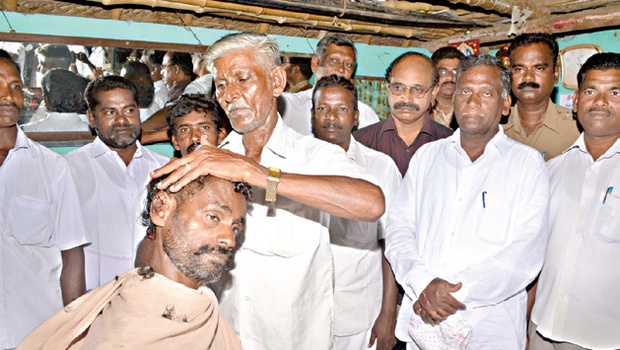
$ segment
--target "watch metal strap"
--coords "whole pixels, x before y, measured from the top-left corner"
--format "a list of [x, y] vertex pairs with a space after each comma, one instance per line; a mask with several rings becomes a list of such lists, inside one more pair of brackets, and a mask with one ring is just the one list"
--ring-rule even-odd
[[280, 176], [281, 174], [280, 169], [274, 168], [269, 168], [269, 173], [268, 171], [265, 199], [266, 202], [275, 202], [276, 200], [277, 186], [280, 181]]

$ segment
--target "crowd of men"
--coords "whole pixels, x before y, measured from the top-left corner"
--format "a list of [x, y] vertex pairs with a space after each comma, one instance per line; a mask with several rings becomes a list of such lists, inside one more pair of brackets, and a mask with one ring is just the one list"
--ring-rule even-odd
[[[553, 103], [551, 97], [558, 75], [558, 44], [547, 34], [522, 34], [510, 46], [510, 68], [486, 54], [465, 57], [453, 48], [440, 48], [430, 58], [418, 52], [403, 53], [390, 64], [385, 75], [390, 116], [381, 122], [371, 108], [359, 100], [353, 78], [358, 57], [353, 41], [338, 33], [322, 38], [308, 66], [316, 78], [313, 88], [296, 90], [308, 81], [288, 77], [301, 71], [302, 61], [282, 60], [275, 40], [261, 33], [236, 33], [220, 38], [202, 55], [167, 52], [158, 64], [153, 51], [126, 65], [120, 76], [102, 76], [88, 83], [83, 92], [87, 123], [97, 135], [95, 141], [62, 157], [35, 142], [17, 125], [25, 99], [19, 66], [0, 50], [0, 270], [0, 346], [4, 349], [178, 348], [237, 349], [413, 349], [620, 349], [619, 271], [613, 267], [620, 241], [620, 176], [620, 54], [603, 52], [590, 57], [579, 70], [572, 112]], [[142, 146], [146, 132], [152, 139], [169, 138], [179, 157], [170, 160]], [[57, 67], [43, 74], [43, 82], [64, 73]], [[64, 105], [50, 90], [48, 107]], [[169, 100], [160, 105], [155, 95], [167, 90]]]

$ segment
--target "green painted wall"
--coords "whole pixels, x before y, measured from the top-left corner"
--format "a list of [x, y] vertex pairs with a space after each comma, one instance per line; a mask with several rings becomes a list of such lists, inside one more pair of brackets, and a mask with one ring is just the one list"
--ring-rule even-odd
[[[620, 30], [606, 30], [602, 31], [598, 31], [591, 33], [572, 36], [568, 36], [558, 39], [558, 44], [561, 50], [569, 46], [583, 44], [595, 44], [601, 47], [604, 52], [613, 52], [620, 53]], [[558, 94], [572, 93], [575, 91], [564, 88], [560, 83], [558, 86]], [[561, 83], [561, 76], [560, 81]]]

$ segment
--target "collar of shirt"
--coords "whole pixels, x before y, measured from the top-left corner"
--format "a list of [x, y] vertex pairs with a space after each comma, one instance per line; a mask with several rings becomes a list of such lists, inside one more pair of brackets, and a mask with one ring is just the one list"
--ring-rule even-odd
[[[541, 125], [559, 134], [558, 119], [556, 116], [557, 114], [557, 106], [549, 99], [546, 111]], [[511, 112], [511, 116], [508, 121], [504, 126], [506, 130], [514, 128], [514, 132], [521, 134], [523, 132], [523, 128], [521, 124], [518, 112], [518, 106], [516, 103]]]
[[[589, 154], [586, 146], [584, 136], [583, 131], [573, 145], [562, 153], [566, 153], [576, 149], [584, 153]], [[620, 152], [620, 139], [617, 139], [615, 143], [596, 161], [598, 161], [609, 158]]]
[[[93, 142], [93, 145], [88, 151], [90, 157], [95, 158], [99, 157], [109, 152], [114, 154], [114, 155], [118, 156], [116, 152], [113, 151], [97, 136]], [[138, 140], [136, 142], [137, 148], [134, 154], [132, 159], [140, 158], [143, 156], [142, 147]]]
[[[263, 153], [268, 150], [277, 156], [283, 159], [286, 159], [287, 139], [283, 121], [280, 115], [278, 115], [278, 119], [270, 137], [262, 152]], [[228, 136], [222, 144], [223, 144], [222, 148], [232, 151], [238, 154], [245, 154], [245, 150], [243, 143], [242, 135], [233, 130]]]
[[[429, 113], [427, 112], [423, 117], [423, 124], [420, 133], [425, 133], [431, 135], [433, 135], [431, 128], [432, 120]], [[381, 127], [381, 133], [392, 130], [397, 131], [396, 127], [395, 122], [392, 115], [390, 115], [385, 121]]]
[[31, 140], [27, 136], [23, 130], [17, 125], [17, 133], [15, 145], [9, 152], [5, 160], [5, 164], [14, 152], [18, 150], [23, 149], [28, 150], [28, 154], [32, 157], [36, 157], [36, 152], [31, 147]]
[[366, 166], [362, 152], [362, 150], [360, 146], [353, 136], [351, 135], [349, 147], [346, 153], [348, 158], [366, 170]]
[[[483, 153], [476, 161], [482, 159], [491, 152], [500, 156], [507, 153], [506, 147], [510, 147], [510, 145], [502, 141], [506, 138], [502, 125], [498, 125], [498, 131], [487, 144]], [[460, 138], [461, 140], [461, 131], [459, 127], [447, 140], [452, 143], [453, 143], [455, 148], [462, 156], [469, 158], [469, 157], [461, 145]]]
[[453, 117], [453, 110], [449, 113], [445, 113], [440, 109], [436, 107], [433, 109], [435, 120], [435, 121], [443, 125], [449, 126], [451, 121]]
[[[296, 92], [299, 92], [308, 90], [312, 91], [312, 86], [309, 81], [310, 80], [303, 80], [293, 86], [291, 86], [289, 90]], [[305, 86], [307, 86], [310, 85], [310, 89], [308, 89], [300, 90]]]

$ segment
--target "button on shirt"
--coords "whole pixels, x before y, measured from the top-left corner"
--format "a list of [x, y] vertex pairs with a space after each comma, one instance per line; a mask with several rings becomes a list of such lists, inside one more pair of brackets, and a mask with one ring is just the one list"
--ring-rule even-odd
[[71, 172], [66, 160], [59, 155], [28, 139], [22, 130], [18, 129], [16, 144], [0, 167], [0, 269], [0, 349], [15, 348], [26, 335], [42, 322], [63, 307], [60, 280], [62, 262], [61, 251], [71, 249], [88, 243], [81, 207]]
[[518, 105], [513, 106], [508, 121], [504, 126], [506, 135], [511, 138], [517, 141], [530, 146], [536, 149], [543, 154], [546, 161], [560, 154], [575, 142], [579, 135], [576, 121], [572, 118], [572, 113], [569, 109], [555, 104], [549, 100], [548, 106], [542, 124], [531, 134], [527, 136], [520, 121], [518, 111]]
[[[294, 130], [304, 135], [312, 135], [311, 115], [312, 107], [312, 95], [313, 89], [310, 89], [296, 93], [283, 93], [278, 100], [278, 110], [281, 114], [285, 124]], [[359, 124], [358, 128], [362, 128], [380, 121], [374, 110], [369, 106], [358, 100], [359, 118]]]
[[[246, 350], [263, 349], [317, 349], [326, 350], [333, 349], [333, 285], [334, 273], [329, 238], [327, 215], [316, 209], [278, 195], [275, 204], [276, 212], [274, 217], [267, 217], [267, 208], [264, 204], [264, 190], [254, 188], [252, 207], [247, 213], [245, 233], [240, 246], [235, 255], [235, 267], [230, 272], [232, 281], [220, 280], [225, 289], [220, 298], [220, 306]], [[284, 125], [279, 118], [272, 134], [262, 152], [260, 163], [265, 166], [280, 168], [283, 172], [313, 175], [336, 175], [365, 178], [363, 170], [348, 159], [342, 148], [308, 136], [303, 136]], [[224, 147], [238, 154], [245, 154], [242, 135], [232, 132], [224, 142]]]
[[548, 163], [551, 180], [550, 224], [551, 230], [544, 266], [539, 280], [535, 305], [532, 314], [532, 319], [538, 326], [537, 331], [544, 336], [555, 341], [573, 343], [585, 348], [604, 349], [620, 349], [620, 271], [617, 267], [620, 250], [620, 139], [595, 162], [587, 151], [582, 134], [571, 148]]
[[132, 233], [134, 216], [132, 215], [134, 204], [140, 193], [146, 186], [150, 178], [148, 173], [168, 163], [167, 158], [145, 148], [138, 143], [138, 147], [131, 161], [127, 167], [116, 152], [111, 150], [97, 137], [94, 142], [69, 153], [66, 157], [74, 172], [81, 201], [84, 207], [84, 212], [92, 245], [85, 249], [85, 261], [87, 289], [93, 289], [133, 268], [133, 238]]
[[[352, 220], [331, 216], [329, 229], [331, 245], [334, 258], [335, 280], [334, 305], [335, 315], [335, 335], [340, 336], [348, 336], [363, 332], [371, 328], [379, 313], [382, 299], [382, 256], [379, 240], [384, 238], [383, 233], [386, 214], [379, 221], [371, 222]], [[401, 180], [401, 176], [393, 160], [383, 153], [373, 150], [358, 143], [352, 138], [346, 155], [354, 162], [366, 170], [368, 174], [374, 178], [373, 182], [382, 189], [386, 203], [390, 203]]]
[[413, 303], [436, 276], [451, 283], [463, 282], [462, 289], [452, 295], [467, 306], [467, 310], [456, 311], [473, 329], [473, 348], [482, 343], [492, 349], [523, 349], [525, 345], [526, 286], [536, 277], [542, 265], [547, 237], [548, 191], [548, 174], [542, 158], [538, 152], [505, 136], [500, 127], [498, 133], [487, 143], [483, 155], [473, 163], [460, 145], [460, 129], [451, 137], [424, 145], [413, 157], [410, 167], [417, 170], [406, 174], [389, 210], [386, 234], [386, 256], [390, 262], [398, 282], [403, 286], [405, 293], [397, 324], [397, 337], [411, 343], [407, 330]]
[[400, 171], [402, 176], [404, 176], [408, 168], [411, 159], [417, 150], [423, 145], [430, 142], [450, 136], [454, 131], [432, 120], [428, 114], [424, 116], [424, 123], [418, 135], [412, 144], [408, 146], [399, 136], [392, 115], [385, 120], [355, 132], [354, 135], [357, 141], [370, 148], [386, 154], [393, 159]]

